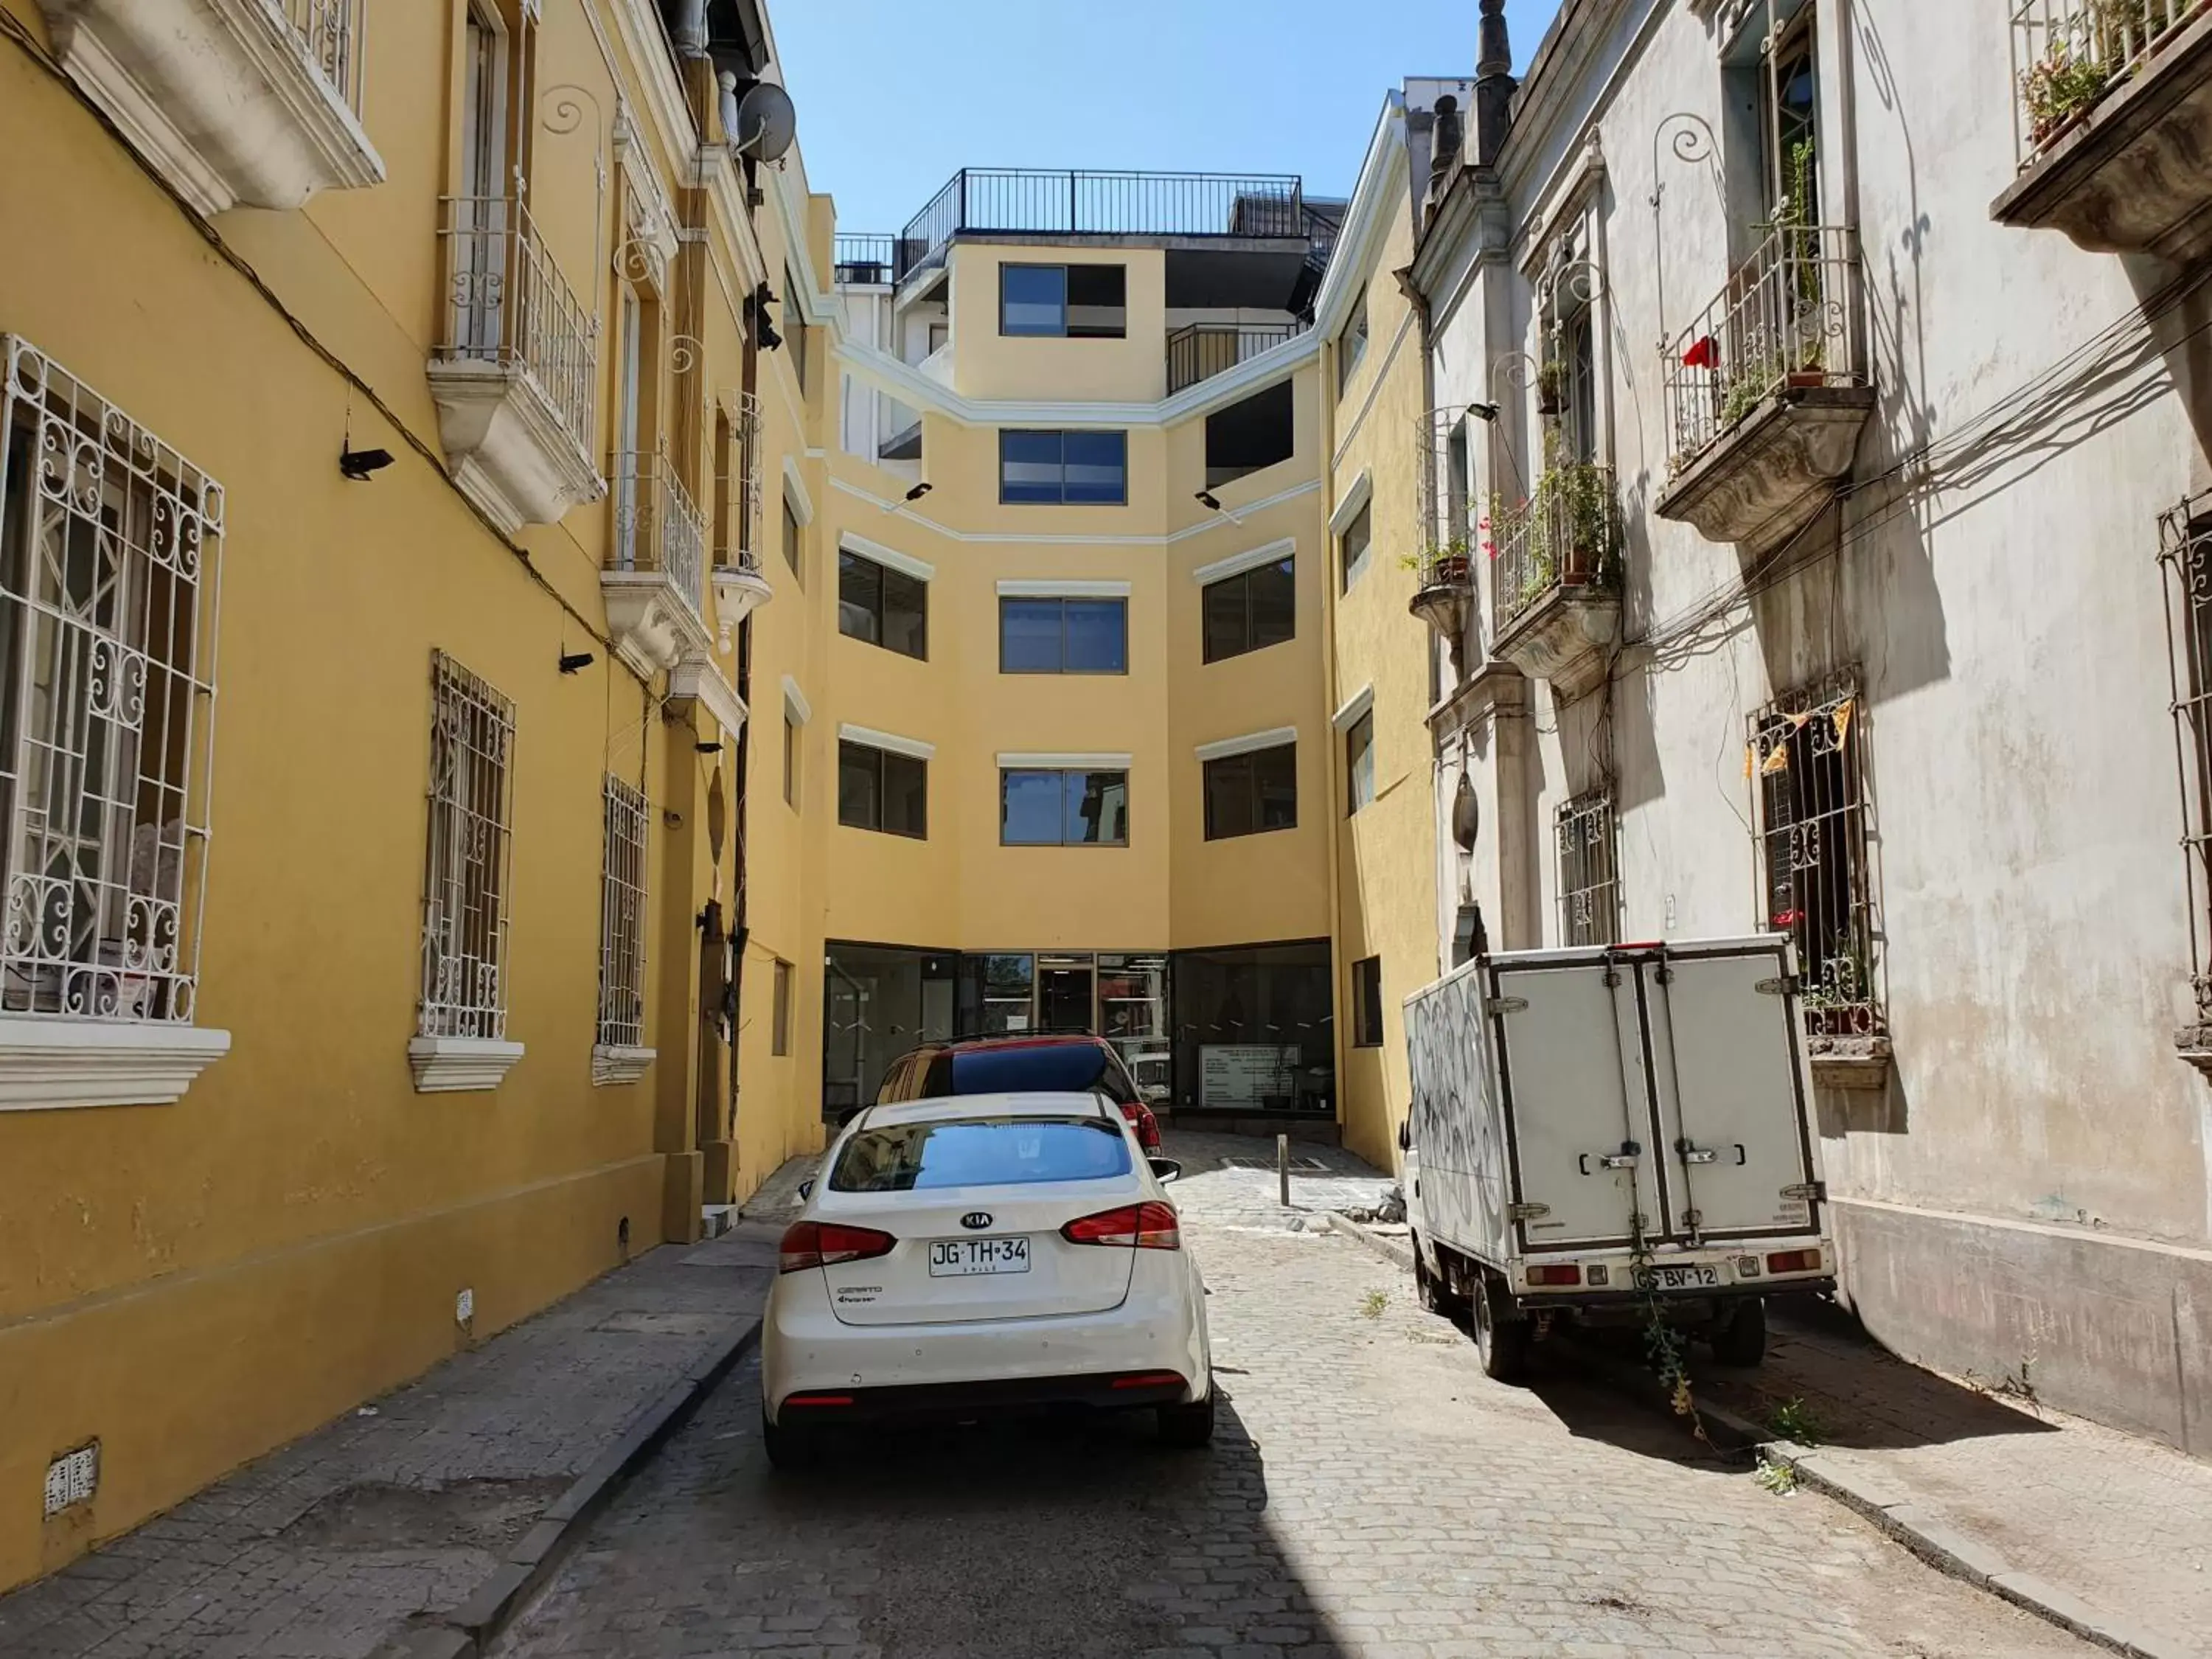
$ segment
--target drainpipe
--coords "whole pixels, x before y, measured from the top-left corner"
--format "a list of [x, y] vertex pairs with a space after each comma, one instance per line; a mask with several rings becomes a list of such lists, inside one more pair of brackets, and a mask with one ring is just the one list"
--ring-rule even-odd
[[1324, 729], [1330, 839], [1327, 850], [1332, 967], [1332, 1005], [1339, 1013], [1331, 1022], [1334, 1108], [1340, 1141], [1344, 1125], [1347, 1049], [1348, 963], [1343, 949], [1342, 862], [1349, 821], [1340, 817], [1334, 803], [1340, 802], [1337, 735], [1331, 718], [1337, 705], [1336, 602], [1339, 595], [1333, 539], [1328, 523], [1335, 507], [1336, 402], [1329, 389], [1336, 386], [1337, 342], [1325, 339], [1316, 360], [1321, 373], [1316, 396], [1321, 407], [1319, 459], [1329, 487], [1323, 499], [1322, 550], [1323, 625], [1322, 633]]

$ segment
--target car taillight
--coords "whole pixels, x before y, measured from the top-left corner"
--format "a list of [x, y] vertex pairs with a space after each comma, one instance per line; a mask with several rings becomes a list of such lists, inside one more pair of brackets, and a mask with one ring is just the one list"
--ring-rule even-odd
[[1577, 1265], [1533, 1266], [1528, 1269], [1528, 1280], [1531, 1285], [1578, 1285], [1582, 1279], [1582, 1269]]
[[1140, 1148], [1149, 1152], [1158, 1148], [1161, 1144], [1161, 1135], [1157, 1117], [1146, 1105], [1139, 1102], [1120, 1102], [1119, 1106], [1125, 1117], [1135, 1130]]
[[1818, 1270], [1821, 1265], [1821, 1252], [1818, 1249], [1802, 1249], [1795, 1251], [1770, 1253], [1766, 1257], [1766, 1266], [1769, 1273], [1788, 1273]]
[[1151, 1201], [1111, 1210], [1071, 1221], [1061, 1229], [1062, 1237], [1073, 1243], [1169, 1249], [1180, 1249], [1179, 1216], [1173, 1207], [1162, 1202]]
[[887, 1255], [897, 1243], [896, 1237], [878, 1230], [811, 1221], [796, 1222], [787, 1230], [779, 1244], [779, 1270], [785, 1273]]

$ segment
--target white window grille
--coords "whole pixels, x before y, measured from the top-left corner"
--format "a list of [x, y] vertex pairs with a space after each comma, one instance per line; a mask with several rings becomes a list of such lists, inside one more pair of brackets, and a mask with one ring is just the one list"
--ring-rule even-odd
[[0, 336], [6, 380], [0, 389], [0, 812], [4, 812], [6, 918], [0, 940], [0, 1012], [70, 1018], [189, 1023], [193, 1016], [208, 836], [219, 560], [225, 506], [222, 488], [134, 420], [19, 337]]
[[499, 1040], [504, 1033], [514, 715], [510, 702], [441, 652], [434, 653], [434, 683], [424, 907], [422, 1036]]
[[2191, 929], [2196, 1019], [2193, 1042], [2212, 1026], [2212, 491], [2180, 503], [2161, 518], [2160, 558], [2166, 574], [2172, 709], [2184, 811], [2183, 847]]
[[600, 986], [597, 1042], [606, 1047], [638, 1048], [644, 1046], [645, 954], [647, 800], [639, 790], [611, 774], [605, 780], [604, 816], [605, 822]]
[[1864, 741], [1863, 702], [1855, 672], [1845, 671], [1786, 694], [1751, 716], [1746, 766], [1753, 778], [1768, 927], [1796, 940], [1808, 1033], [1814, 1037], [1868, 1037], [1887, 1035], [1875, 951], [1880, 934], [1869, 855], [1863, 757]]
[[1569, 946], [1613, 944], [1620, 940], [1620, 900], [1614, 808], [1609, 792], [1595, 789], [1561, 805], [1556, 820], [1561, 920], [1560, 943]]

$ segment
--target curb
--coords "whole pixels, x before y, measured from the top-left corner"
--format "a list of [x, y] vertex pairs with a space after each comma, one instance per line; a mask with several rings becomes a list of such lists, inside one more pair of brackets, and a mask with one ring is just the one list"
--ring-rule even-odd
[[454, 1610], [408, 1637], [397, 1650], [410, 1659], [476, 1659], [548, 1578], [560, 1560], [628, 1480], [687, 1419], [760, 1336], [762, 1322], [756, 1317], [635, 1416], [619, 1437], [562, 1492], [493, 1572]]
[[[1698, 1403], [1701, 1419], [1720, 1428], [1764, 1462], [1790, 1468], [1801, 1485], [1858, 1513], [1928, 1565], [2014, 1604], [2078, 1637], [2132, 1659], [2204, 1659], [2201, 1653], [2091, 1606], [2043, 1579], [2016, 1570], [1999, 1553], [1951, 1527], [1939, 1512], [1911, 1501], [1903, 1491], [1882, 1488], [1879, 1477], [1844, 1470], [1817, 1451], [1769, 1438], [1769, 1431], [1722, 1407]], [[1326, 1217], [1331, 1228], [1410, 1271], [1411, 1249], [1332, 1211]], [[1617, 1374], [1642, 1381], [1643, 1373], [1609, 1364]]]

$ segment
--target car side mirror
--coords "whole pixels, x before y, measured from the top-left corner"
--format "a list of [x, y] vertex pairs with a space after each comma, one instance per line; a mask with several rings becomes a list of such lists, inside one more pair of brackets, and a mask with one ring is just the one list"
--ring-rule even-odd
[[1166, 1158], [1154, 1157], [1148, 1159], [1150, 1169], [1154, 1176], [1163, 1183], [1171, 1182], [1179, 1179], [1183, 1172], [1180, 1161]]
[[797, 1190], [802, 1201], [810, 1199], [816, 1183], [811, 1177], [800, 1182]]

